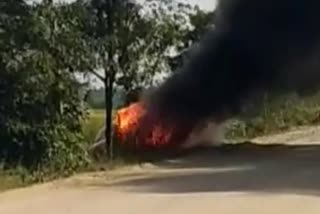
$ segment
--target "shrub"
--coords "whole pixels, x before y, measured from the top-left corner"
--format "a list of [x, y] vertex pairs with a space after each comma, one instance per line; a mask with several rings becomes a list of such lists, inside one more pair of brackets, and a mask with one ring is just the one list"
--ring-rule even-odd
[[[12, 1], [7, 1], [0, 5], [12, 4], [7, 7], [9, 15], [3, 15], [0, 19], [1, 28], [0, 55], [0, 137], [1, 141], [0, 148], [0, 161], [4, 161], [4, 168], [23, 168], [29, 172], [32, 171], [41, 176], [45, 173], [58, 173], [69, 174], [80, 167], [84, 166], [88, 161], [82, 130], [82, 121], [86, 114], [79, 92], [80, 87], [75, 78], [75, 70], [80, 69], [81, 60], [76, 56], [80, 51], [78, 44], [73, 35], [72, 26], [73, 22], [62, 23], [63, 19], [59, 15], [60, 8], [45, 4], [34, 7], [29, 7], [21, 1], [21, 10], [8, 10], [19, 3]], [[56, 28], [52, 30], [53, 23]]]
[[277, 132], [289, 129], [293, 127], [301, 126], [318, 124], [320, 122], [319, 118], [320, 108], [320, 93], [307, 97], [300, 97], [295, 94], [291, 94], [289, 95], [276, 98], [270, 96], [266, 96], [261, 109], [261, 110], [256, 117], [240, 120], [234, 120], [229, 123], [229, 127], [227, 137], [232, 138], [250, 138], [263, 135]]
[[[37, 67], [33, 66], [38, 62], [43, 61], [42, 57], [33, 56], [30, 60], [28, 56], [23, 62], [15, 67], [8, 66], [0, 84], [0, 90], [3, 94], [0, 98], [0, 136], [1, 140], [0, 149], [0, 158], [5, 161], [6, 166], [14, 167], [20, 165], [32, 170], [42, 168], [49, 170], [70, 172], [86, 162], [86, 153], [83, 147], [84, 143], [81, 122], [85, 114], [79, 94], [72, 75], [57, 75], [56, 71], [47, 65]], [[32, 69], [28, 69], [29, 65]]]

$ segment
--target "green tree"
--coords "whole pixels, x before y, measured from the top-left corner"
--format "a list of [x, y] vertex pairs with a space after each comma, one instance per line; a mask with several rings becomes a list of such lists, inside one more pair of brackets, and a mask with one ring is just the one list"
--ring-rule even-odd
[[75, 71], [83, 69], [85, 64], [82, 60], [83, 47], [77, 29], [80, 22], [74, 17], [66, 17], [70, 9], [67, 5], [54, 5], [50, 2], [29, 6], [20, 1], [11, 0], [0, 3], [0, 24], [1, 28], [0, 51], [0, 74], [1, 78], [0, 87], [0, 136], [1, 140], [0, 149], [0, 159], [4, 160], [7, 166], [14, 166], [21, 165], [33, 170], [39, 169], [69, 173], [88, 162], [81, 132], [81, 122], [85, 114], [79, 94], [79, 85], [75, 77]]
[[181, 22], [184, 17], [182, 11], [174, 11], [170, 5], [170, 1], [149, 1], [150, 4], [147, 10], [139, 5], [125, 0], [121, 1], [93, 0], [87, 7], [88, 11], [87, 18], [84, 20], [86, 33], [84, 37], [87, 43], [91, 48], [91, 52], [92, 66], [88, 71], [93, 74], [104, 83], [106, 92], [106, 138], [109, 156], [112, 156], [111, 129], [111, 114], [113, 106], [112, 99], [115, 85], [124, 89], [127, 96], [131, 92], [153, 84], [154, 76], [162, 71], [166, 64], [165, 60], [168, 53], [178, 40], [179, 41]]

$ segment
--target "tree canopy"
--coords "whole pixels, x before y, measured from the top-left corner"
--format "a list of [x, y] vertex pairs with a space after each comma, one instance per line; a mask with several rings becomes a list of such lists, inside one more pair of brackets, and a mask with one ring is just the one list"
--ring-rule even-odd
[[131, 94], [140, 89], [154, 85], [170, 70], [168, 57], [178, 53], [184, 47], [192, 41], [197, 40], [207, 22], [209, 15], [184, 4], [180, 4], [172, 0], [148, 0], [144, 6], [128, 1], [91, 0], [91, 1], [79, 0], [69, 4], [65, 3], [54, 3], [50, 0], [35, 4], [28, 4], [22, 0], [9, 0], [0, 2], [0, 136], [1, 140], [0, 149], [0, 161], [4, 161], [6, 166], [22, 166], [32, 170], [40, 168], [55, 171], [71, 172], [87, 163], [86, 145], [83, 139], [82, 124], [87, 114], [86, 107], [82, 94], [84, 88], [91, 84], [82, 84], [79, 77], [94, 77], [101, 81], [105, 89], [104, 97], [107, 102], [107, 118], [106, 123], [111, 123], [112, 99], [115, 87], [126, 95], [129, 103]]

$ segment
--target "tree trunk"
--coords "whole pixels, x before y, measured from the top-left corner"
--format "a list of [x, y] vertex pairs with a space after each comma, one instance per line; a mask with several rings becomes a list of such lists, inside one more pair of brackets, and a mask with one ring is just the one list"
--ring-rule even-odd
[[[108, 57], [107, 61], [109, 62], [105, 63], [110, 65], [105, 67], [105, 90], [106, 114], [106, 127], [105, 132], [106, 146], [106, 150], [109, 158], [112, 162], [114, 153], [113, 150], [113, 132], [112, 121], [113, 99], [113, 88], [115, 76], [115, 72], [114, 61], [113, 61], [115, 53], [114, 50], [114, 45], [112, 39], [111, 40], [110, 44], [109, 42]], [[112, 0], [107, 0], [106, 10], [107, 16], [108, 36], [112, 37], [114, 33], [113, 19], [114, 1]]]
[[106, 149], [108, 156], [109, 160], [113, 160], [113, 133], [112, 120], [113, 100], [113, 89], [114, 79], [113, 75], [108, 74], [110, 75], [106, 76], [105, 89], [106, 111], [105, 123], [106, 123], [105, 135]]

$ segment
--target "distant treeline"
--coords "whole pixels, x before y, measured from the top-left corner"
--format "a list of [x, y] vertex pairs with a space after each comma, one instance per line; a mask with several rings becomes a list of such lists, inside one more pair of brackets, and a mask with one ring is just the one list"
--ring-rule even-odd
[[[101, 89], [93, 89], [90, 91], [86, 101], [91, 108], [96, 109], [104, 109], [105, 107], [105, 92], [104, 88], [99, 88]], [[114, 94], [113, 99], [114, 108], [118, 108], [124, 104], [125, 94], [124, 90], [118, 89], [117, 88]]]

